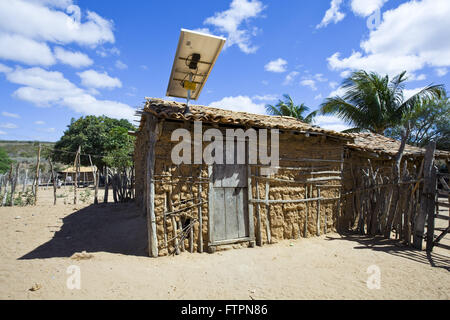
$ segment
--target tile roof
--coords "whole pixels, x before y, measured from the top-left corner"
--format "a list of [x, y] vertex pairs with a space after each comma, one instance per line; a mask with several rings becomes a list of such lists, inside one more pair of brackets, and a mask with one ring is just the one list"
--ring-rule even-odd
[[[383, 154], [391, 156], [395, 156], [400, 146], [400, 141], [377, 134], [371, 133], [351, 133], [350, 136], [355, 140], [347, 144], [350, 148], [365, 151], [378, 153], [379, 154]], [[410, 156], [414, 157], [419, 156], [423, 156], [425, 153], [425, 148], [422, 148], [406, 144], [404, 152], [404, 156]], [[436, 150], [436, 157], [441, 158], [450, 158], [450, 152]]]
[[197, 105], [189, 105], [191, 114], [185, 115], [184, 112], [186, 104], [154, 98], [147, 98], [147, 101], [142, 112], [148, 112], [159, 118], [179, 120], [200, 121], [211, 123], [240, 125], [248, 127], [265, 128], [273, 128], [297, 131], [323, 134], [336, 137], [343, 139], [349, 139], [348, 134], [325, 129], [305, 123], [293, 117], [274, 116], [255, 114], [244, 112], [239, 112]]
[[[325, 129], [305, 123], [293, 117], [275, 116], [264, 115], [233, 111], [197, 105], [190, 105], [190, 110], [191, 114], [185, 115], [184, 111], [187, 104], [155, 98], [146, 98], [146, 102], [143, 110], [137, 113], [140, 114], [147, 112], [152, 114], [159, 118], [166, 119], [209, 122], [209, 123], [241, 125], [246, 127], [267, 128], [273, 128], [297, 131], [305, 133], [315, 133], [322, 134], [348, 140], [347, 146], [352, 149], [370, 152], [374, 152], [381, 155], [393, 156], [397, 153], [400, 146], [400, 141], [380, 135], [372, 133], [352, 133], [348, 134]], [[425, 155], [425, 149], [416, 146], [406, 145], [404, 155], [413, 157]], [[450, 159], [450, 152], [436, 150], [436, 157]], [[143, 123], [143, 118], [141, 118], [141, 130]]]

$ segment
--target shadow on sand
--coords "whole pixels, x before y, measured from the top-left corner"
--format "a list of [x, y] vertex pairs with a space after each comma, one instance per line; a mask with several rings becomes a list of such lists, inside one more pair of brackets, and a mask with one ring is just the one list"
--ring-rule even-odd
[[390, 239], [385, 239], [384, 237], [380, 236], [373, 237], [365, 236], [355, 233], [348, 233], [346, 234], [341, 234], [341, 238], [335, 238], [328, 236], [325, 240], [331, 241], [342, 240], [353, 241], [359, 244], [353, 248], [356, 249], [367, 249], [384, 252], [400, 257], [421, 263], [429, 265], [433, 267], [440, 268], [450, 271], [450, 257], [440, 254], [434, 252], [430, 253], [423, 251], [417, 250], [399, 243], [398, 240]]
[[134, 203], [126, 203], [122, 204], [106, 204], [92, 205], [75, 212], [63, 218], [63, 224], [60, 231], [56, 232], [51, 240], [41, 245], [32, 251], [19, 258], [20, 260], [27, 259], [36, 259], [60, 257], [69, 257], [75, 253], [84, 251], [91, 252], [105, 252], [139, 256], [146, 256], [147, 244], [147, 232], [146, 221], [137, 208]]

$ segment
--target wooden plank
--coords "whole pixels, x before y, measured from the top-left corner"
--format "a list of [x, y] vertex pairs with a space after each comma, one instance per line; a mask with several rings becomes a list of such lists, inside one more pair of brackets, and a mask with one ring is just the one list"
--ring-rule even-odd
[[450, 220], [450, 217], [449, 216], [441, 215], [435, 215], [435, 218], [438, 219], [446, 220]]
[[235, 195], [236, 201], [237, 214], [238, 226], [238, 237], [240, 238], [249, 236], [248, 231], [248, 216], [246, 211], [245, 198], [245, 188], [236, 188], [236, 192], [237, 194]]
[[238, 191], [234, 188], [224, 188], [224, 200], [225, 222], [225, 235], [226, 239], [239, 238], [239, 229], [238, 216], [239, 214], [237, 206], [236, 196], [235, 192]]
[[254, 203], [273, 204], [280, 204], [299, 203], [304, 203], [316, 201], [320, 200], [321, 201], [328, 201], [337, 200], [340, 198], [338, 197], [334, 197], [326, 198], [320, 197], [317, 197], [313, 198], [304, 199], [288, 200], [267, 200], [269, 201], [263, 200], [257, 200], [255, 199], [250, 202]]
[[214, 243], [210, 244], [213, 246], [224, 245], [236, 243], [251, 241], [255, 238], [249, 237], [246, 238], [228, 239], [224, 240], [214, 241]]
[[[201, 205], [199, 206], [198, 207], [198, 218], [199, 224], [198, 247], [198, 251], [199, 253], [203, 253], [203, 224], [202, 209], [202, 205]], [[202, 203], [202, 185], [200, 182], [198, 185], [198, 194], [197, 199], [198, 197], [198, 202]], [[199, 181], [201, 180], [202, 176], [202, 167], [200, 164], [199, 177]]]
[[269, 245], [271, 242], [271, 238], [270, 219], [270, 211], [271, 209], [269, 205], [269, 197], [270, 187], [269, 180], [266, 180], [265, 189], [265, 193], [266, 213], [266, 227], [267, 241]]
[[316, 224], [317, 232], [317, 236], [320, 236], [320, 189], [318, 186], [317, 191], [318, 196], [317, 205], [317, 220]]
[[[305, 216], [304, 231], [304, 237], [307, 238], [307, 228], [308, 224], [309, 208], [309, 202], [306, 202], [306, 212]], [[309, 196], [309, 185], [306, 184], [305, 187], [305, 200], [307, 200]]]
[[252, 198], [253, 200], [252, 191], [252, 181], [251, 166], [247, 165], [247, 185], [248, 199], [247, 197], [248, 205], [248, 211], [249, 231], [249, 237], [253, 240], [250, 240], [250, 246], [254, 246], [255, 233], [254, 230], [253, 211], [253, 207]]
[[213, 224], [213, 242], [220, 240], [226, 240], [226, 223], [225, 200], [225, 188], [214, 188], [214, 196], [213, 200], [214, 204], [214, 211], [212, 216]]
[[154, 173], [155, 167], [155, 152], [154, 152], [157, 140], [158, 133], [160, 128], [157, 119], [150, 115], [146, 115], [146, 123], [149, 136], [149, 143], [146, 158], [146, 179], [148, 190], [146, 197], [147, 199], [146, 203], [148, 232], [149, 249], [149, 253], [151, 257], [158, 257], [158, 246], [156, 230], [156, 225], [155, 210], [154, 205], [155, 193], [154, 182], [152, 181]]
[[449, 208], [450, 208], [450, 204], [449, 203], [441, 202], [437, 202], [437, 205], [442, 207]]
[[[434, 159], [436, 147], [436, 142], [431, 142], [426, 148], [423, 171], [424, 177], [424, 187], [421, 193], [420, 209], [415, 219], [415, 225], [413, 239], [413, 246], [418, 249], [422, 251], [422, 246], [425, 224], [426, 217], [429, 212], [431, 202], [435, 203], [434, 202], [434, 198], [430, 198], [433, 192], [433, 182], [431, 181], [432, 171], [434, 164]], [[430, 213], [434, 215], [434, 212]]]
[[214, 188], [213, 173], [213, 169], [212, 165], [208, 165], [208, 176], [209, 180], [208, 189], [208, 244], [211, 245], [213, 241], [213, 234], [214, 224], [213, 220], [214, 214]]
[[[261, 246], [262, 246], [262, 232], [261, 227], [262, 229], [261, 222], [260, 209], [260, 205], [256, 203], [255, 208], [256, 218], [257, 222], [256, 227], [256, 245]], [[258, 179], [255, 179], [256, 198], [258, 201], [260, 197], [259, 192], [259, 183]], [[259, 174], [259, 169], [257, 166], [255, 175], [258, 176]]]

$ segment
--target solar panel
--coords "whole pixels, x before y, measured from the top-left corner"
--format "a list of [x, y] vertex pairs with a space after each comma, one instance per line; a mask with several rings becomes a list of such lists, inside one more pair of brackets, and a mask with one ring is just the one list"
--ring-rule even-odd
[[227, 39], [181, 28], [181, 32], [175, 57], [166, 94], [166, 96], [197, 100], [220, 53]]

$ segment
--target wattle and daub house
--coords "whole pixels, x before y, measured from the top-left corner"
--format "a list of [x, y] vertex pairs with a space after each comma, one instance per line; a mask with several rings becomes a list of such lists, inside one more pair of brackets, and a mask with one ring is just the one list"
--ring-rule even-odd
[[[135, 143], [136, 201], [147, 217], [148, 229], [149, 254], [154, 257], [186, 251], [193, 252], [214, 252], [216, 247], [228, 244], [253, 246], [273, 243], [279, 240], [321, 235], [334, 230], [346, 229], [354, 223], [353, 202], [346, 200], [344, 194], [355, 187], [351, 171], [367, 165], [367, 159], [372, 159], [372, 165], [388, 167], [399, 145], [397, 141], [371, 134], [352, 135], [319, 128], [290, 117], [270, 116], [231, 111], [201, 106], [190, 106], [190, 112], [185, 114], [185, 104], [157, 99], [147, 99], [145, 106], [140, 112], [141, 120]], [[405, 151], [405, 157], [413, 164], [423, 158], [423, 149], [410, 147]]]

